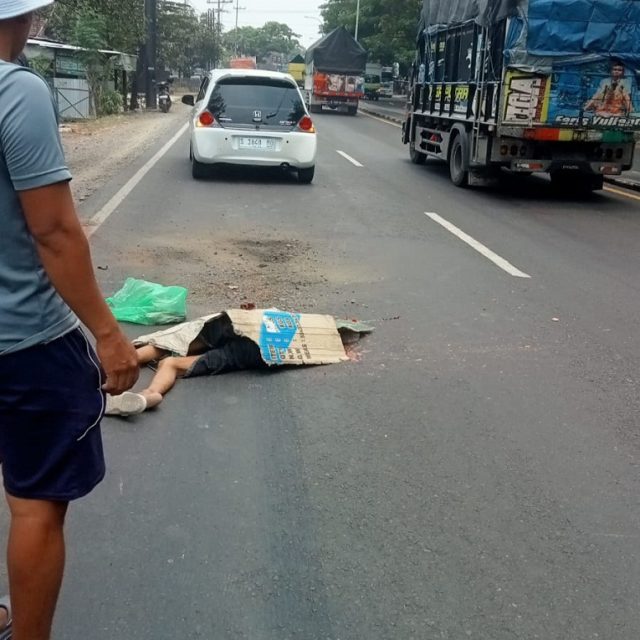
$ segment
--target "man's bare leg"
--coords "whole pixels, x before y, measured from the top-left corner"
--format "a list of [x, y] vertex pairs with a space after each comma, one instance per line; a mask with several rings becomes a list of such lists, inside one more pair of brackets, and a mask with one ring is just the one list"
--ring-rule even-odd
[[145, 346], [135, 348], [138, 359], [138, 363], [141, 365], [145, 365], [156, 360], [159, 361], [170, 353], [152, 345], [143, 345]]
[[157, 371], [148, 387], [140, 393], [147, 398], [147, 408], [153, 408], [161, 403], [167, 392], [173, 388], [177, 379], [185, 374], [191, 367], [198, 360], [200, 356], [188, 356], [184, 357], [169, 357], [160, 361]]
[[167, 357], [159, 361], [158, 368], [149, 386], [141, 391], [136, 393], [129, 392], [109, 399], [107, 413], [111, 415], [135, 415], [156, 407], [161, 404], [167, 392], [174, 386], [177, 379], [186, 373], [193, 364], [198, 360], [200, 356], [187, 356], [185, 357]]
[[7, 554], [13, 622], [12, 640], [49, 640], [55, 610], [63, 575], [65, 559], [65, 548], [63, 527], [68, 503], [21, 499], [6, 495], [11, 514], [11, 523]]

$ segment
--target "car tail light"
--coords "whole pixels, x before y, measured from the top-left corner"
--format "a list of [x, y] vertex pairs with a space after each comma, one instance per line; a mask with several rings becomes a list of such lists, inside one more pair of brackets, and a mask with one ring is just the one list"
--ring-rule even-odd
[[203, 111], [198, 117], [196, 124], [197, 127], [212, 127], [216, 125], [216, 121], [214, 116], [208, 111]]
[[309, 133], [316, 133], [315, 127], [312, 120], [309, 116], [305, 115], [301, 119], [298, 124], [298, 127], [301, 131]]

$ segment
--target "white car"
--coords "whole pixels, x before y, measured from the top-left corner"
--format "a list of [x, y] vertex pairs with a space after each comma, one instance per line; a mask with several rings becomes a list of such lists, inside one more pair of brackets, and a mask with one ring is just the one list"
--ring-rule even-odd
[[206, 177], [212, 164], [226, 164], [277, 167], [296, 170], [300, 183], [311, 183], [314, 176], [317, 151], [317, 135], [300, 90], [292, 76], [283, 73], [245, 69], [217, 69], [204, 78], [198, 96], [186, 95], [181, 101], [193, 107], [190, 125], [190, 155], [193, 178], [198, 179]]

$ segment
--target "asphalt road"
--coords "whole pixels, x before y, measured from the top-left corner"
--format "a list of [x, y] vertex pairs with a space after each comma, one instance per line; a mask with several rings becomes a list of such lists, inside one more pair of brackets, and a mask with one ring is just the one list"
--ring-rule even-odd
[[[54, 638], [64, 640], [203, 638], [210, 640], [450, 640], [573, 639], [629, 640], [640, 636], [640, 528], [639, 334], [640, 206], [637, 196], [606, 192], [581, 201], [557, 200], [544, 179], [523, 180], [491, 190], [456, 190], [441, 165], [412, 166], [395, 126], [363, 116], [317, 115], [321, 144], [317, 177], [312, 187], [254, 172], [194, 184], [190, 177], [185, 136], [171, 148], [92, 237], [95, 259], [108, 292], [130, 274], [167, 282], [200, 270], [230, 236], [306, 242], [318, 273], [297, 293], [301, 309], [370, 319], [377, 331], [363, 343], [360, 363], [271, 374], [243, 373], [180, 383], [160, 410], [130, 421], [104, 421], [110, 468], [107, 480], [91, 497], [73, 508], [69, 522], [69, 560]], [[98, 209], [120, 185], [115, 181], [85, 205], [85, 216]], [[200, 295], [191, 315], [217, 310], [221, 300]], [[140, 258], [151, 243], [165, 250], [167, 260]], [[451, 224], [485, 247], [474, 248], [452, 233]], [[189, 252], [189, 241], [198, 242], [198, 261]]]

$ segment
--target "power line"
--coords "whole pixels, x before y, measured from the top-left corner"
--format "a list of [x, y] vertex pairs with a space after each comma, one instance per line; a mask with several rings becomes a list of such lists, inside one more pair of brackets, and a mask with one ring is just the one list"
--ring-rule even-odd
[[235, 1], [233, 0], [207, 0], [208, 4], [218, 5], [212, 10], [217, 14], [216, 31], [216, 59], [214, 65], [217, 68], [220, 62], [222, 45], [222, 24], [221, 17], [222, 13], [227, 13], [227, 10], [223, 8], [224, 5], [231, 4]]

